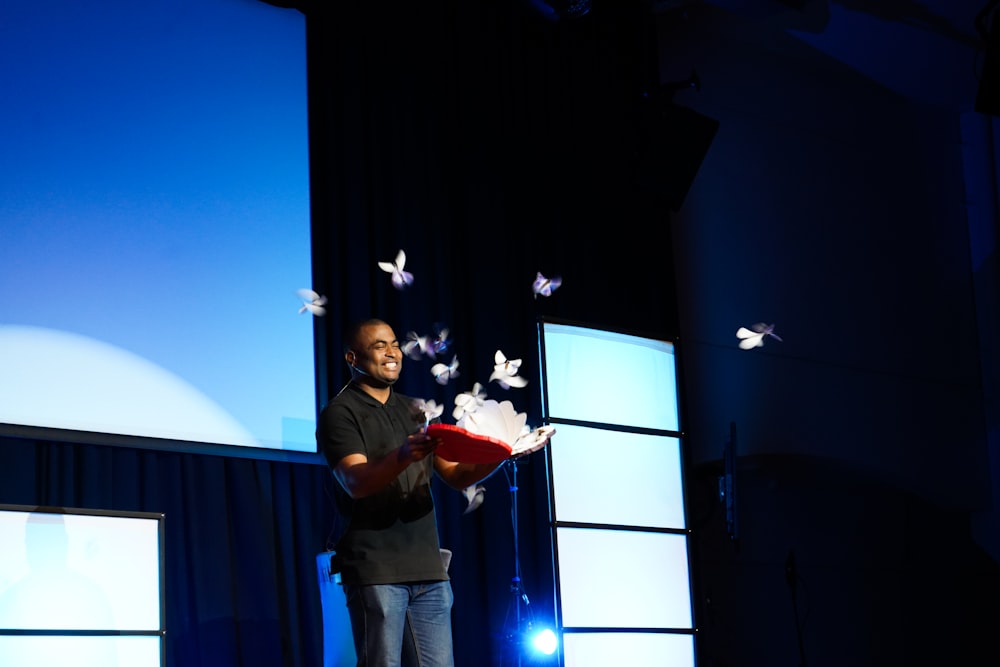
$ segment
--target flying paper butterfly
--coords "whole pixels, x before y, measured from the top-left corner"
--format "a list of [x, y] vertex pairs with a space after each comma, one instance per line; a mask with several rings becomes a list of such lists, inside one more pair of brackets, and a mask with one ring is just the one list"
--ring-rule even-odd
[[438, 384], [445, 385], [451, 380], [459, 376], [458, 368], [459, 363], [456, 355], [450, 364], [439, 363], [432, 365], [431, 372]]
[[311, 312], [314, 316], [325, 316], [325, 306], [327, 302], [327, 298], [310, 289], [305, 288], [297, 290], [297, 294], [304, 302], [297, 312], [301, 314], [307, 311]]
[[741, 327], [737, 330], [736, 335], [740, 339], [739, 346], [742, 349], [747, 350], [764, 345], [765, 338], [769, 336], [780, 342], [783, 342], [781, 338], [773, 332], [775, 324], [756, 323], [749, 328]]
[[425, 336], [418, 336], [415, 331], [411, 331], [406, 334], [406, 339], [401, 346], [402, 351], [410, 358], [416, 360], [420, 360], [429, 350], [429, 339]]
[[509, 389], [513, 387], [519, 388], [527, 386], [528, 380], [517, 375], [521, 363], [521, 359], [508, 360], [500, 349], [495, 352], [495, 363], [494, 370], [488, 381], [496, 381], [505, 389]]
[[391, 262], [379, 261], [378, 266], [383, 270], [392, 274], [391, 278], [393, 286], [397, 289], [401, 290], [413, 283], [413, 275], [404, 270], [406, 260], [406, 256], [404, 250], [400, 249], [397, 254], [395, 260]]
[[462, 490], [462, 494], [466, 498], [467, 506], [463, 513], [463, 514], [467, 514], [477, 509], [482, 504], [484, 497], [485, 488], [483, 485], [475, 484], [467, 487]]
[[482, 385], [476, 381], [471, 391], [458, 394], [454, 399], [455, 407], [453, 411], [453, 418], [457, 421], [462, 418], [465, 414], [469, 414], [474, 412], [483, 405], [486, 399], [486, 393], [482, 391]]
[[433, 337], [427, 335], [427, 354], [433, 358], [446, 352], [451, 347], [451, 342], [448, 337], [449, 335], [449, 329], [439, 324], [435, 325], [435, 333]]
[[537, 276], [533, 283], [532, 288], [536, 299], [539, 294], [546, 297], [550, 296], [561, 284], [561, 277], [546, 278], [541, 272], [537, 272]]
[[411, 411], [417, 421], [423, 424], [425, 429], [429, 425], [431, 421], [438, 418], [443, 412], [443, 405], [438, 406], [434, 400], [414, 399], [411, 404]]

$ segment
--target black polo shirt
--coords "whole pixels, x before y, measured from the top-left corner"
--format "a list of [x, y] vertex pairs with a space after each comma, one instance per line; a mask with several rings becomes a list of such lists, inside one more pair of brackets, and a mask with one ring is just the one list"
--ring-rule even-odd
[[[448, 580], [441, 558], [431, 486], [433, 463], [433, 455], [409, 466], [387, 487], [368, 497], [352, 500], [339, 483], [335, 485], [336, 505], [343, 532], [335, 547], [341, 567], [342, 583], [362, 585]], [[401, 445], [408, 435], [418, 430], [422, 424], [413, 417], [410, 398], [393, 392], [384, 406], [352, 382], [329, 402], [320, 415], [317, 431], [318, 444], [331, 469], [346, 455], [359, 453], [371, 460], [381, 458]]]

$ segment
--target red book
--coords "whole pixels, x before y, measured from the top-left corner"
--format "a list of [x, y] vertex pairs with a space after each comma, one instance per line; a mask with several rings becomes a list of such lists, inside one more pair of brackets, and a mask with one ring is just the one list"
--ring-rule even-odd
[[461, 463], [498, 463], [510, 457], [512, 452], [512, 447], [499, 439], [484, 435], [476, 434], [458, 426], [440, 423], [432, 423], [427, 428], [427, 433], [432, 437], [440, 438], [443, 442], [435, 449], [435, 454], [446, 460]]

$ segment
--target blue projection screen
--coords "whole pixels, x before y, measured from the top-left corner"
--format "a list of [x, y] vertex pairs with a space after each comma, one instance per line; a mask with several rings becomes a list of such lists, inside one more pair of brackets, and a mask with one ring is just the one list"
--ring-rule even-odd
[[252, 0], [102, 0], [8, 0], [0, 5], [0, 245], [0, 435], [171, 448], [270, 457], [296, 453], [315, 454], [316, 382], [313, 314], [300, 312], [299, 289], [312, 287], [308, 153], [305, 18], [301, 12]]

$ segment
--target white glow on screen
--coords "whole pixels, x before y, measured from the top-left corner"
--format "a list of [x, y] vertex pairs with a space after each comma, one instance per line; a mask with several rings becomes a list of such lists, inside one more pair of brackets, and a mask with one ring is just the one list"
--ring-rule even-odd
[[677, 534], [615, 530], [559, 527], [556, 532], [562, 617], [563, 627], [650, 628], [669, 628], [686, 629], [692, 627], [691, 601], [686, 536]]
[[0, 372], [0, 424], [114, 434], [297, 452], [315, 452], [316, 381], [312, 315], [298, 313], [297, 289], [312, 287], [304, 14], [253, 0], [108, 0], [100, 2], [14, 0], [0, 4], [0, 97], [9, 102], [0, 106]]
[[674, 350], [672, 343], [612, 332], [545, 322], [543, 328], [547, 403], [547, 417], [675, 431], [679, 431], [679, 423]]
[[695, 667], [694, 639], [692, 635], [639, 633], [569, 633], [563, 636], [565, 667], [607, 667], [611, 665], [634, 667]]
[[[178, 377], [140, 357], [115, 347], [74, 334], [32, 327], [0, 326], [0, 365], [16, 382], [0, 383], [0, 422], [85, 431], [240, 445], [255, 442], [254, 436], [229, 414], [208, 397]], [[89, 395], [100, 400], [82, 400]]]
[[[551, 455], [556, 521], [579, 522], [660, 528], [682, 528], [686, 527], [682, 475], [682, 464], [679, 438], [640, 434], [560, 424], [548, 447]], [[610, 450], [642, 465], [629, 466], [619, 474], [595, 462], [605, 460]]]

